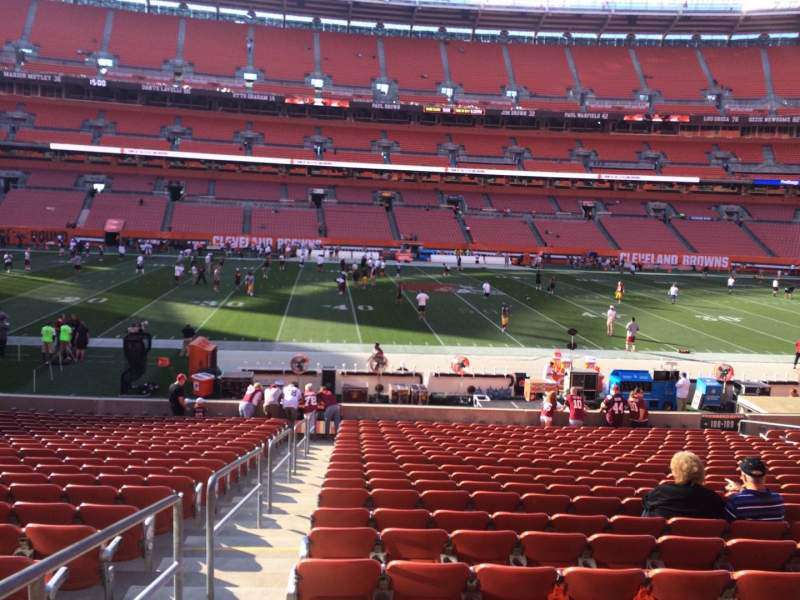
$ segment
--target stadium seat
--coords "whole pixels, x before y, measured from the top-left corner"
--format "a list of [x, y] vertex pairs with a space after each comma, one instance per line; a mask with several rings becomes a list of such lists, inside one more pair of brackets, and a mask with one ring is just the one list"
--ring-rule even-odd
[[19, 546], [19, 539], [22, 534], [22, 530], [18, 527], [14, 525], [6, 523], [0, 523], [0, 556], [12, 556]]
[[32, 484], [11, 484], [9, 487], [9, 493], [10, 497], [17, 501], [32, 502], [57, 502], [61, 500], [63, 490], [60, 486], [48, 483]]
[[651, 535], [655, 537], [659, 537], [666, 527], [666, 519], [659, 517], [640, 517], [624, 515], [618, 515], [609, 519], [609, 524], [608, 529], [609, 533], [622, 534], [638, 534]]
[[307, 549], [304, 558], [334, 559], [357, 558], [368, 558], [374, 550], [378, 540], [378, 532], [368, 527], [345, 528], [333, 527], [314, 527], [307, 537]]
[[479, 584], [480, 593], [483, 600], [546, 600], [552, 591], [558, 576], [557, 571], [551, 567], [526, 567], [483, 564], [475, 567], [474, 571]]
[[520, 541], [529, 566], [541, 566], [564, 567], [577, 565], [578, 558], [582, 555], [587, 546], [587, 539], [585, 535], [577, 533], [531, 532], [526, 532], [520, 536]]
[[376, 478], [367, 480], [367, 486], [371, 491], [380, 490], [415, 490], [413, 485], [408, 479]]
[[375, 508], [412, 509], [416, 508], [419, 504], [420, 500], [420, 494], [416, 491], [412, 489], [373, 489], [370, 493], [370, 497]]
[[[36, 561], [30, 558], [23, 556], [0, 556], [0, 579], [4, 579], [34, 564]], [[11, 595], [6, 597], [6, 600], [29, 600], [27, 587], [21, 590], [16, 592]]]
[[550, 524], [553, 531], [565, 533], [581, 533], [587, 536], [604, 531], [608, 525], [608, 518], [603, 515], [585, 515], [563, 514], [556, 514], [551, 517]]
[[422, 493], [420, 497], [423, 507], [432, 512], [439, 510], [466, 510], [468, 504], [470, 500], [470, 496], [467, 491], [459, 490], [431, 490]]
[[358, 508], [365, 507], [369, 498], [369, 492], [365, 489], [322, 488], [320, 491], [318, 506], [321, 508]]
[[318, 508], [313, 513], [311, 519], [311, 527], [367, 527], [370, 518], [370, 514], [368, 510], [364, 508], [341, 509], [325, 508]]
[[517, 493], [505, 491], [476, 491], [471, 495], [473, 507], [477, 510], [491, 513], [500, 512], [512, 512], [516, 510], [520, 504], [520, 497]]
[[727, 522], [721, 519], [705, 519], [677, 517], [667, 520], [669, 535], [695, 537], [722, 537], [727, 527]]
[[549, 520], [548, 516], [544, 513], [527, 513], [505, 512], [497, 512], [492, 515], [492, 522], [496, 530], [511, 530], [518, 534], [521, 534], [527, 531], [543, 531], [548, 526]]
[[108, 485], [84, 485], [70, 484], [65, 487], [65, 495], [68, 501], [74, 505], [77, 506], [85, 502], [99, 504], [112, 504], [116, 502], [118, 493], [116, 488]]
[[[87, 525], [59, 525], [29, 524], [24, 529], [25, 535], [30, 541], [37, 558], [45, 558], [95, 533], [96, 529]], [[103, 578], [103, 571], [100, 559], [100, 549], [96, 548], [67, 563], [68, 576], [61, 589], [66, 591], [86, 589], [99, 584]]]
[[752, 570], [775, 571], [784, 570], [785, 566], [797, 552], [797, 544], [791, 540], [769, 540], [736, 539], [726, 542], [726, 557], [732, 566], [734, 570]]
[[657, 540], [651, 535], [628, 535], [599, 533], [589, 537], [588, 541], [592, 556], [598, 567], [615, 569], [626, 568], [644, 568], [649, 557], [655, 548]]
[[378, 530], [382, 530], [393, 527], [397, 528], [416, 529], [423, 529], [428, 527], [431, 517], [430, 513], [424, 509], [387, 509], [381, 508], [375, 510], [372, 515], [373, 519]]
[[732, 574], [736, 587], [736, 600], [769, 600], [795, 598], [800, 587], [800, 572], [784, 573], [756, 571], [752, 570], [746, 570]]
[[169, 488], [175, 493], [179, 493], [183, 494], [182, 501], [183, 519], [195, 517], [197, 510], [195, 488], [195, 482], [190, 477], [179, 475], [155, 475], [147, 475], [146, 481], [148, 486], [163, 486]]
[[713, 568], [725, 547], [725, 543], [721, 538], [711, 537], [694, 537], [667, 535], [657, 539], [657, 549], [660, 562], [667, 568], [690, 570], [709, 570]]
[[767, 521], [745, 520], [736, 520], [731, 523], [729, 527], [728, 535], [730, 539], [753, 539], [776, 540], [783, 539], [789, 529], [788, 523], [784, 521]]
[[622, 503], [619, 498], [611, 497], [578, 496], [572, 498], [572, 510], [575, 514], [584, 515], [603, 515], [610, 517], [621, 511]]
[[37, 523], [55, 525], [68, 525], [75, 522], [76, 512], [76, 508], [74, 505], [62, 502], [26, 502], [20, 501], [14, 503], [12, 507], [13, 513], [20, 524], [24, 526], [33, 523]]
[[484, 563], [503, 564], [508, 564], [513, 550], [517, 543], [517, 534], [512, 531], [480, 531], [458, 530], [451, 533], [451, 541], [455, 555], [459, 561], [472, 565]]
[[386, 557], [387, 562], [395, 560], [417, 560], [439, 562], [449, 540], [448, 533], [441, 529], [411, 529], [389, 528], [381, 531], [381, 541]]
[[462, 563], [434, 564], [397, 560], [389, 563], [385, 571], [389, 577], [394, 600], [425, 600], [429, 599], [444, 600], [460, 600], [470, 577], [470, 571], [468, 566]]
[[571, 502], [570, 496], [550, 494], [540, 494], [530, 493], [522, 496], [521, 500], [524, 508], [525, 512], [543, 512], [549, 515], [567, 512]]
[[[118, 504], [101, 504], [83, 503], [78, 507], [77, 512], [79, 517], [83, 523], [96, 529], [101, 530], [121, 520], [126, 517], [136, 513], [139, 509], [133, 506]], [[121, 535], [122, 540], [113, 558], [114, 562], [131, 560], [142, 557], [144, 553], [144, 529], [141, 524], [128, 529]]]
[[[154, 486], [125, 485], [120, 488], [119, 493], [122, 502], [136, 507], [140, 509], [144, 509], [158, 501], [171, 495], [173, 492], [169, 487], [163, 486]], [[172, 509], [168, 508], [157, 513], [155, 521], [155, 532], [157, 535], [165, 533], [171, 530], [172, 524]]]
[[487, 512], [481, 511], [438, 510], [433, 512], [432, 519], [434, 526], [442, 529], [448, 532], [452, 532], [458, 530], [484, 530], [488, 528], [491, 518]]
[[346, 599], [351, 600], [372, 600], [375, 591], [381, 574], [380, 562], [370, 559], [303, 559], [298, 564], [295, 570], [296, 576], [296, 587], [298, 600]]
[[650, 587], [649, 591], [655, 600], [717, 600], [731, 583], [731, 574], [725, 570], [694, 571], [671, 569], [661, 568], [663, 569], [654, 569], [649, 572]]
[[634, 600], [645, 581], [645, 573], [639, 569], [597, 569], [581, 567], [570, 567], [563, 571], [563, 578], [568, 596], [572, 600]]

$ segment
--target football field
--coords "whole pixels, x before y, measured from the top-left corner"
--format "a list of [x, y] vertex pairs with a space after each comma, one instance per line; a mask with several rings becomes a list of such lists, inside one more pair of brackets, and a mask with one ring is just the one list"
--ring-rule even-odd
[[[363, 289], [349, 281], [346, 294], [339, 295], [335, 281], [339, 263], [326, 263], [321, 273], [314, 264], [288, 263], [282, 272], [274, 261], [265, 280], [254, 259], [226, 259], [220, 292], [207, 285], [192, 285], [188, 278], [176, 286], [173, 277], [174, 256], [160, 255], [148, 258], [143, 276], [135, 272], [134, 259], [107, 255], [101, 263], [95, 253], [77, 274], [65, 258], [52, 253], [35, 253], [32, 273], [23, 273], [21, 255], [16, 252], [13, 272], [0, 275], [0, 308], [10, 316], [12, 336], [37, 337], [43, 324], [63, 314], [76, 314], [87, 323], [92, 338], [121, 338], [131, 320], [148, 320], [154, 339], [180, 339], [182, 327], [188, 322], [212, 340], [320, 344], [358, 343], [424, 347], [561, 348], [569, 341], [568, 328], [577, 329], [576, 341], [583, 349], [623, 349], [625, 324], [634, 315], [641, 326], [637, 347], [639, 351], [676, 351], [683, 348], [694, 352], [790, 354], [800, 334], [799, 298], [773, 297], [768, 281], [757, 282], [750, 274], [740, 276], [733, 294], [726, 292], [725, 277], [687, 274], [652, 274], [624, 275], [626, 288], [613, 338], [606, 335], [605, 312], [612, 302], [618, 273], [558, 269], [542, 271], [544, 288], [552, 275], [557, 279], [554, 295], [537, 289], [533, 270], [470, 268], [444, 276], [440, 267], [403, 265], [398, 278], [394, 264], [387, 267], [388, 275]], [[233, 274], [236, 266], [256, 274], [256, 292], [253, 298], [234, 287]], [[415, 295], [421, 290], [431, 295], [425, 320], [417, 317]], [[511, 322], [507, 333], [499, 328], [499, 311], [504, 302], [511, 307]], [[665, 293], [673, 281], [681, 288], [678, 303], [672, 306]], [[481, 286], [485, 281], [492, 285], [492, 295], [484, 297]], [[403, 300], [397, 301], [397, 281], [404, 283]]]

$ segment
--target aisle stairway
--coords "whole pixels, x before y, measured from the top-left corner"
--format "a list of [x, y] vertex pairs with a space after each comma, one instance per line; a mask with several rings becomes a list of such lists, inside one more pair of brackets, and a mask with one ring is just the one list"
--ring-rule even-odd
[[[262, 529], [255, 529], [255, 499], [251, 500], [216, 536], [215, 569], [215, 600], [285, 600], [290, 571], [298, 560], [301, 541], [310, 528], [310, 517], [317, 504], [317, 498], [332, 448], [332, 443], [315, 441], [311, 444], [309, 459], [303, 459], [302, 452], [298, 452], [297, 473], [287, 484], [285, 463], [276, 472], [272, 515], [268, 514], [265, 496], [262, 517]], [[205, 600], [205, 535], [198, 525], [194, 524], [188, 528], [185, 539], [184, 600]], [[130, 600], [144, 588], [142, 583], [131, 588], [131, 579], [118, 567], [116, 578], [116, 597]], [[169, 534], [157, 538], [157, 557], [155, 564], [159, 570], [169, 563], [171, 554], [171, 540]], [[218, 518], [231, 506], [241, 499], [242, 494], [238, 493], [219, 509]], [[167, 586], [156, 598], [166, 600], [172, 597], [171, 588]], [[78, 598], [64, 593], [64, 599]]]

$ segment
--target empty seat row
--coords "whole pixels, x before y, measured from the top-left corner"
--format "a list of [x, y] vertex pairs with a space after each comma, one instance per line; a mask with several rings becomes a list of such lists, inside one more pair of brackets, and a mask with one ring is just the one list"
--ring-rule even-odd
[[461, 562], [443, 564], [408, 561], [392, 561], [383, 570], [379, 562], [369, 559], [306, 559], [299, 562], [290, 580], [290, 592], [300, 600], [334, 599], [339, 598], [370, 600], [384, 579], [395, 600], [460, 600], [466, 591], [478, 591], [484, 600], [544, 600], [557, 597], [575, 600], [632, 600], [644, 591], [654, 600], [717, 600], [726, 589], [732, 588], [737, 600], [769, 600], [775, 598], [795, 598], [800, 582], [800, 573], [778, 573], [755, 571], [736, 572], [716, 571], [697, 572], [658, 568], [649, 572], [639, 569], [598, 569], [575, 567], [564, 569], [562, 573], [551, 567], [526, 567], [483, 564], [472, 568]]

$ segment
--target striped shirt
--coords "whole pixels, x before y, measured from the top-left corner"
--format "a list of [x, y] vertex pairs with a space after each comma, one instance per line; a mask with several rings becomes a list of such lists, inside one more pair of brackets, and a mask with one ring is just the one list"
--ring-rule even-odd
[[745, 489], [729, 497], [726, 506], [726, 517], [730, 520], [744, 519], [780, 521], [785, 519], [784, 503], [780, 494], [767, 490], [754, 490]]

